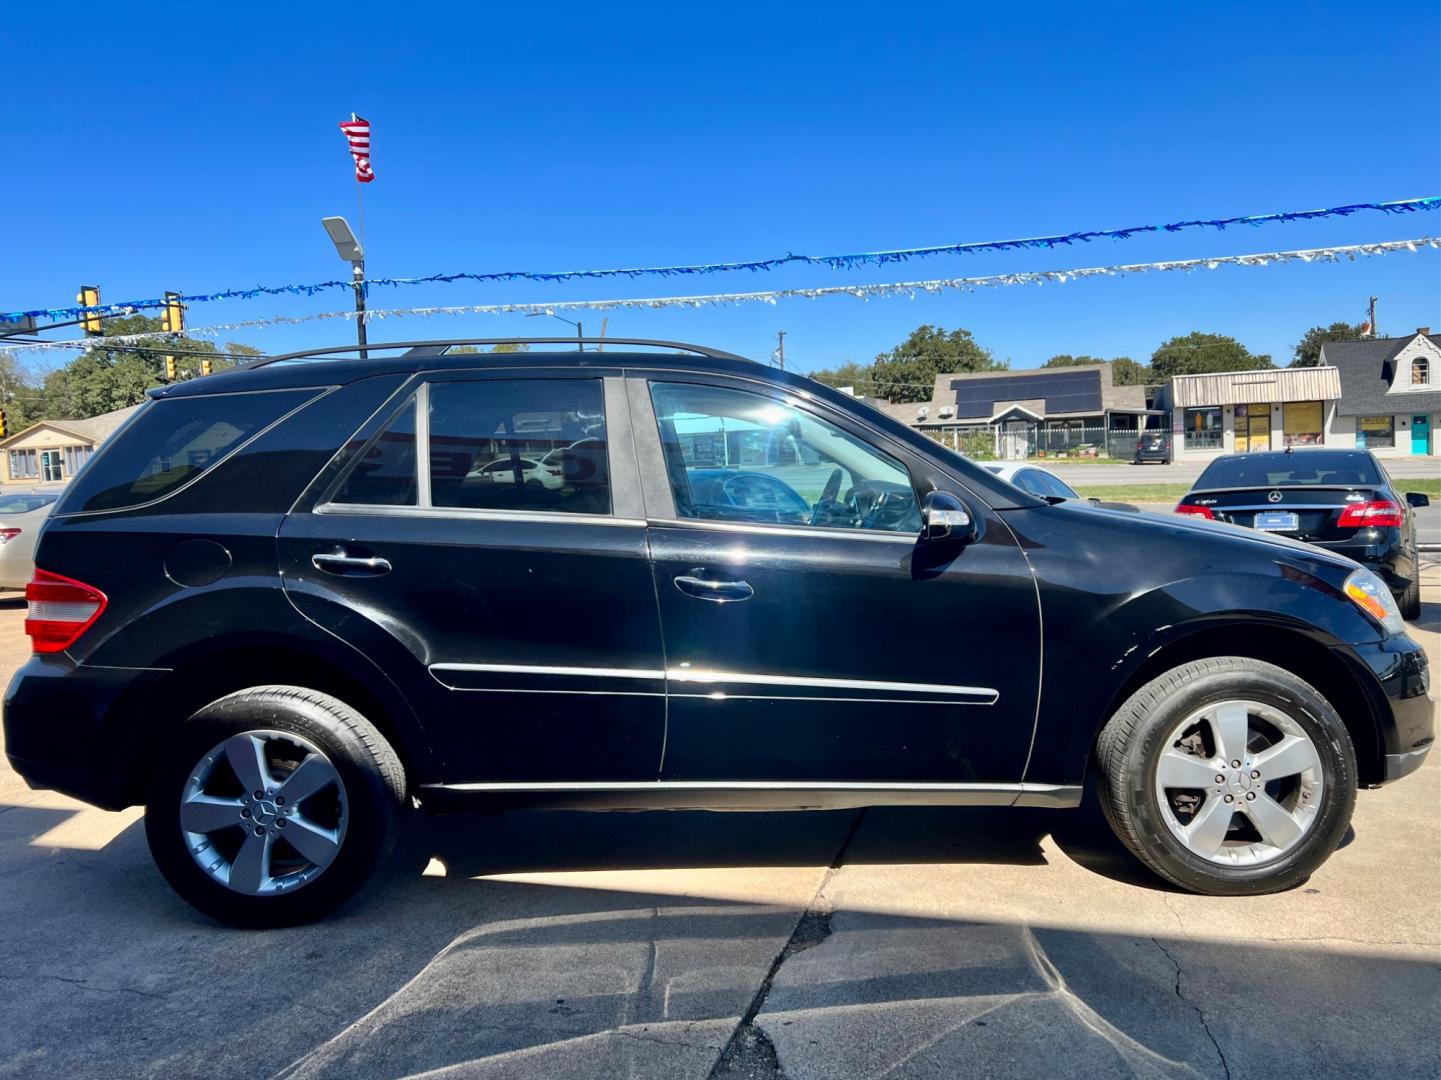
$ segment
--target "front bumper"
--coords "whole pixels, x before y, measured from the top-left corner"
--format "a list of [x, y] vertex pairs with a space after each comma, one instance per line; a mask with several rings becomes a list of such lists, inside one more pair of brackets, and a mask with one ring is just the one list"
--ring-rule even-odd
[[1383, 782], [1390, 782], [1406, 776], [1420, 768], [1430, 750], [1430, 744], [1421, 748], [1406, 753], [1396, 754], [1389, 754], [1385, 756], [1384, 777]]
[[1373, 785], [1398, 779], [1419, 768], [1435, 739], [1435, 703], [1430, 690], [1431, 675], [1424, 650], [1407, 635], [1401, 633], [1376, 642], [1346, 647], [1342, 652], [1365, 668], [1359, 675], [1367, 693], [1380, 738], [1380, 774], [1371, 781]]

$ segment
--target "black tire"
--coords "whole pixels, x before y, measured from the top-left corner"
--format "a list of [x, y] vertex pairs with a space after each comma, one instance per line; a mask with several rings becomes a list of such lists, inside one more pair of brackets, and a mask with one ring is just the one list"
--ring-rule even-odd
[[1410, 621], [1416, 621], [1421, 617], [1420, 563], [1418, 551], [1413, 561], [1413, 575], [1410, 582], [1398, 599], [1398, 604], [1403, 619]]
[[[313, 690], [290, 686], [259, 686], [234, 693], [204, 707], [186, 721], [152, 775], [145, 820], [147, 840], [158, 869], [178, 894], [199, 911], [222, 922], [246, 927], [276, 927], [308, 922], [329, 913], [356, 893], [373, 875], [395, 845], [406, 792], [404, 769], [393, 749], [369, 721], [341, 701]], [[201, 760], [227, 739], [256, 730], [296, 735], [323, 753], [343, 786], [345, 826], [332, 861], [291, 891], [256, 896], [235, 891], [203, 870], [190, 850], [180, 821], [182, 796]]]
[[[1346, 833], [1354, 806], [1357, 781], [1355, 754], [1350, 736], [1336, 711], [1313, 687], [1285, 669], [1246, 657], [1219, 657], [1181, 665], [1144, 685], [1121, 706], [1099, 735], [1096, 747], [1100, 801], [1116, 836], [1147, 866], [1169, 882], [1191, 891], [1211, 895], [1252, 895], [1288, 890], [1303, 882], [1327, 859]], [[1224, 866], [1200, 857], [1173, 835], [1159, 802], [1156, 766], [1168, 735], [1189, 717], [1213, 704], [1233, 700], [1253, 701], [1274, 709], [1302, 728], [1319, 757], [1323, 784], [1321, 805], [1309, 827], [1291, 849], [1260, 865]]]

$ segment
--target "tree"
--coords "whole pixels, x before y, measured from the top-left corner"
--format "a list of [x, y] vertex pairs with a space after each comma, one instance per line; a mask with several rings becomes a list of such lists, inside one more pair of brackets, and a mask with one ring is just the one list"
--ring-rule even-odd
[[[523, 343], [509, 342], [501, 342], [492, 347], [489, 351], [493, 353], [520, 353], [529, 351], [529, 346]], [[447, 355], [478, 354], [485, 351], [474, 345], [460, 345], [448, 348]]]
[[1057, 354], [1046, 361], [1040, 366], [1046, 368], [1067, 367], [1103, 363], [1105, 362], [1101, 358], [1087, 355], [1075, 356], [1068, 354]]
[[1129, 357], [1121, 356], [1112, 361], [1112, 375], [1113, 385], [1120, 386], [1142, 386], [1154, 380], [1150, 369]]
[[1153, 377], [1159, 382], [1178, 375], [1233, 371], [1275, 367], [1269, 355], [1253, 354], [1237, 339], [1224, 335], [1192, 331], [1189, 335], [1174, 337], [1164, 343], [1153, 353], [1151, 367]]
[[897, 403], [930, 401], [936, 376], [941, 373], [958, 373], [1006, 370], [1009, 362], [995, 360], [990, 351], [977, 344], [968, 330], [960, 329], [949, 331], [937, 326], [923, 325], [912, 332], [902, 344], [878, 356], [872, 366], [871, 393]]
[[108, 346], [104, 338], [160, 332], [160, 318], [135, 315], [105, 320], [103, 336], [67, 365], [47, 373], [42, 389], [43, 415], [50, 419], [83, 419], [142, 402], [148, 390], [162, 384], [165, 372], [164, 356], [175, 355], [181, 379], [198, 375], [202, 359], [210, 359], [213, 370], [219, 371], [249, 357], [261, 355], [259, 349], [233, 342], [222, 347], [212, 342], [181, 336], [174, 338], [167, 337], [126, 346]]
[[846, 361], [834, 367], [816, 370], [808, 373], [808, 377], [832, 387], [853, 386], [858, 394], [871, 395], [872, 370], [871, 366], [853, 361]]
[[1315, 326], [1309, 329], [1295, 348], [1294, 357], [1289, 366], [1297, 367], [1319, 366], [1322, 345], [1326, 343], [1362, 340], [1366, 324], [1352, 324], [1337, 320], [1327, 327]]
[[30, 426], [43, 416], [43, 405], [41, 391], [34, 383], [31, 373], [11, 351], [0, 351], [0, 406], [6, 413], [7, 433], [13, 435]]

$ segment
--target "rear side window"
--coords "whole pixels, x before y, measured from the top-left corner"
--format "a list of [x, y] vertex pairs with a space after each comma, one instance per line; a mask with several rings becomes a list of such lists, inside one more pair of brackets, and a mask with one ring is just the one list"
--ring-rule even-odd
[[[525, 511], [609, 515], [611, 504], [602, 383], [599, 379], [489, 379], [470, 381], [438, 381], [427, 385], [398, 411], [341, 480], [330, 502], [343, 505], [398, 506], [444, 509]], [[416, 446], [419, 420], [428, 436], [425, 447]], [[428, 480], [428, 496], [417, 480]]]
[[434, 507], [606, 514], [611, 510], [602, 384], [597, 378], [436, 382], [429, 387], [429, 457], [431, 500]]
[[191, 482], [250, 438], [319, 394], [314, 388], [164, 399], [152, 403], [102, 451], [72, 484], [58, 510], [62, 513], [124, 509], [155, 501]]

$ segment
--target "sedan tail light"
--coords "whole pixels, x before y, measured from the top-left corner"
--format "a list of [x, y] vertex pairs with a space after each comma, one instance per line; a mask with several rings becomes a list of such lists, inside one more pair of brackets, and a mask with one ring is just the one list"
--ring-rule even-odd
[[1352, 504], [1346, 507], [1338, 521], [1339, 527], [1400, 527], [1403, 523], [1403, 509], [1399, 504], [1389, 500], [1379, 500]]
[[1174, 512], [1178, 514], [1196, 516], [1211, 520], [1216, 519], [1210, 507], [1182, 504], [1178, 504]]
[[32, 639], [33, 650], [37, 653], [53, 653], [62, 651], [72, 646], [98, 618], [107, 606], [107, 598], [100, 590], [70, 578], [37, 568], [24, 593], [29, 607], [24, 630]]
[[8, 527], [4, 528], [0, 528], [0, 545], [7, 543], [19, 535], [23, 531], [19, 528], [13, 527]]

